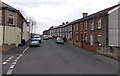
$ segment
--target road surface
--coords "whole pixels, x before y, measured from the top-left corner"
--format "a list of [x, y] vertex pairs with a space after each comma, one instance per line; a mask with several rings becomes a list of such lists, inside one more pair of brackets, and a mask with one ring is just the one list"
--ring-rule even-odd
[[[9, 61], [5, 64], [3, 64], [3, 74], [9, 73], [16, 74], [117, 74], [118, 72], [117, 60], [110, 58], [99, 55], [84, 49], [71, 45], [67, 43], [63, 44], [56, 44], [54, 39], [50, 39], [52, 40], [43, 40], [41, 45], [39, 46], [41, 47], [24, 47], [24, 49], [27, 48], [26, 50], [20, 49], [24, 51], [12, 53], [7, 53], [3, 54], [3, 62], [4, 62], [8, 59]], [[12, 66], [15, 61], [16, 60], [17, 60], [15, 64], [16, 65]], [[7, 58], [10, 58], [11, 56], [11, 59], [10, 60]], [[12, 56], [13, 56], [15, 57], [12, 58]], [[19, 58], [17, 61], [18, 56]], [[16, 51], [18, 51], [17, 49]]]

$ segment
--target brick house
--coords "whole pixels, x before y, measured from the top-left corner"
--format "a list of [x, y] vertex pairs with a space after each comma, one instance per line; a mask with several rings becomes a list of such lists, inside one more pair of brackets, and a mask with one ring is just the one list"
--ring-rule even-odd
[[0, 35], [0, 47], [2, 51], [7, 51], [13, 48], [19, 46], [17, 45], [21, 44], [23, 37], [25, 38], [24, 35], [26, 35], [22, 32], [26, 30], [22, 30], [27, 28], [23, 27], [23, 23], [25, 20], [25, 19], [21, 13], [20, 12], [20, 11], [9, 5], [5, 3], [0, 1], [0, 6], [1, 4], [0, 10], [2, 15], [1, 16], [1, 20], [3, 21], [0, 21], [1, 22], [0, 25], [0, 30], [1, 28]]
[[72, 39], [73, 41], [72, 36], [72, 25], [68, 24], [66, 25], [67, 29], [67, 42], [71, 44], [73, 44], [73, 42]]
[[[119, 20], [120, 14], [120, 4], [118, 4], [116, 5], [111, 7], [100, 11], [95, 13], [88, 16], [88, 14], [87, 13], [83, 13], [83, 18], [81, 18], [72, 22], [71, 22], [68, 24], [66, 24], [62, 25], [62, 30], [61, 34], [63, 38], [66, 38], [68, 42], [72, 44], [80, 47], [91, 51], [97, 53], [103, 54], [111, 56], [115, 58], [118, 58], [118, 52], [120, 49], [120, 44], [119, 40], [120, 34], [119, 36], [120, 29], [118, 25], [120, 24], [118, 20]], [[72, 34], [72, 38], [71, 36]]]
[[107, 39], [108, 43], [108, 46], [99, 46], [99, 47], [98, 51], [97, 49], [98, 53], [102, 54], [116, 58], [119, 58], [120, 57], [119, 53], [120, 49], [120, 41], [119, 43], [120, 37], [120, 25], [119, 27], [120, 21], [119, 22], [120, 18], [120, 3], [119, 6], [118, 6], [114, 8], [108, 12], [108, 25], [109, 23], [108, 28], [108, 41]]
[[83, 18], [76, 20], [72, 22], [71, 23], [73, 27], [73, 44], [92, 51], [94, 52], [97, 52], [97, 47], [100, 46], [108, 46], [108, 20], [109, 22], [108, 15], [109, 17], [108, 13], [109, 11], [118, 6], [119, 5], [116, 5], [112, 7], [106, 9], [93, 14], [88, 16], [86, 15], [87, 16], [83, 16]]

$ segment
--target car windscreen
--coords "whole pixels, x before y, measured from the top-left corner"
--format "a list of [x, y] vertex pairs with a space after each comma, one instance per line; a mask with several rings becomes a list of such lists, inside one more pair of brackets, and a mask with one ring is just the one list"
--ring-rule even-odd
[[63, 41], [63, 39], [61, 38], [59, 38], [56, 40]]
[[31, 41], [31, 43], [40, 43], [37, 41]]

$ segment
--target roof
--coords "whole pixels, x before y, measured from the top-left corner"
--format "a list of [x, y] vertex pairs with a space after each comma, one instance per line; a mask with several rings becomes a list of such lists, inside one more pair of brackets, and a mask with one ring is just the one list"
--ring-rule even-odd
[[0, 1], [0, 8], [5, 8], [10, 10], [14, 12], [15, 11], [17, 11], [17, 9], [13, 7], [2, 1]]
[[4, 2], [0, 1], [0, 8], [5, 9], [7, 9], [11, 11], [16, 12], [23, 18], [26, 23], [28, 23], [24, 17], [21, 13], [20, 11], [13, 7]]
[[110, 7], [106, 9], [102, 10], [98, 12], [85, 17], [74, 21], [68, 24], [69, 25], [81, 22], [82, 21], [88, 20], [102, 16], [107, 15], [109, 11], [119, 6], [120, 4], [117, 4], [117, 5]]

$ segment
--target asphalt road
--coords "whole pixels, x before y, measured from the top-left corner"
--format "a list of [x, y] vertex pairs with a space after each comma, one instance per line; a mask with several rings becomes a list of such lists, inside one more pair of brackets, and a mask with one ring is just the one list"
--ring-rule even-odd
[[[41, 47], [33, 47], [27, 48], [24, 52], [24, 54], [22, 50], [22, 55], [17, 62], [12, 71], [12, 74], [118, 74], [117, 61], [117, 60], [110, 58], [105, 57], [94, 53], [87, 50], [83, 49], [80, 48], [66, 43], [64, 44], [57, 44], [56, 45], [55, 40], [43, 40], [41, 45], [39, 46]], [[15, 56], [11, 59], [9, 63], [5, 65], [3, 65], [3, 74], [7, 74], [6, 73], [9, 69], [7, 68], [11, 66], [9, 65], [16, 60], [21, 54], [14, 54]], [[4, 62], [7, 58], [5, 58], [4, 56]], [[5, 56], [7, 57], [9, 55]]]

